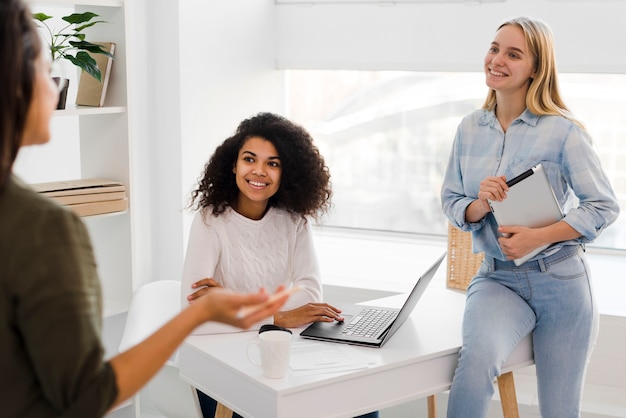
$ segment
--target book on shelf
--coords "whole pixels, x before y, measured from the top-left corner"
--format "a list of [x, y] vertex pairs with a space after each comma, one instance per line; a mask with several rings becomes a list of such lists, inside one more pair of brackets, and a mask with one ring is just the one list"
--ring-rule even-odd
[[84, 203], [65, 205], [67, 207], [79, 216], [89, 216], [124, 211], [128, 209], [128, 199], [125, 197], [121, 199], [102, 201], [97, 201]]
[[126, 198], [125, 191], [112, 191], [99, 193], [87, 194], [63, 195], [56, 196], [52, 196], [49, 194], [45, 194], [50, 197], [58, 203], [64, 205], [68, 205], [89, 203], [105, 201], [117, 200]]
[[87, 216], [115, 212], [124, 211], [128, 209], [128, 200], [126, 196], [125, 188], [123, 184], [115, 181], [95, 178], [83, 179], [53, 182], [33, 184], [30, 185], [34, 190], [62, 205], [66, 206], [80, 216]]
[[[109, 82], [113, 58], [103, 54], [99, 54], [89, 53], [96, 61], [101, 73], [101, 82], [96, 79], [84, 71], [81, 71], [76, 100], [76, 105], [93, 106], [100, 107], [104, 105], [107, 90]], [[96, 44], [102, 46], [102, 49], [112, 54], [115, 52], [115, 43], [109, 42], [97, 42]]]

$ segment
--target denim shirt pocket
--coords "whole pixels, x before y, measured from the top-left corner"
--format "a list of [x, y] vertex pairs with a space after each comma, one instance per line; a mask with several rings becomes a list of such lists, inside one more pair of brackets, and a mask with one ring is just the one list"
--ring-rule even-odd
[[561, 167], [559, 163], [551, 161], [540, 161], [556, 196], [561, 205], [565, 204], [564, 203], [568, 188], [568, 185], [561, 173]]
[[512, 158], [510, 162], [506, 168], [504, 174], [507, 180], [508, 181], [516, 177], [530, 169], [539, 163], [539, 161], [533, 159], [525, 158]]

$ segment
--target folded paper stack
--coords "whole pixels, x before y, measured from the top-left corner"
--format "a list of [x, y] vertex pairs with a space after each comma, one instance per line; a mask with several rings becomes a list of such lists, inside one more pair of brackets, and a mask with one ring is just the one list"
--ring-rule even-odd
[[65, 181], [31, 184], [32, 188], [43, 195], [52, 199], [62, 205], [66, 206], [80, 216], [89, 216], [124, 211], [128, 209], [128, 200], [126, 196], [125, 188], [123, 184], [118, 182], [104, 179], [80, 179]]

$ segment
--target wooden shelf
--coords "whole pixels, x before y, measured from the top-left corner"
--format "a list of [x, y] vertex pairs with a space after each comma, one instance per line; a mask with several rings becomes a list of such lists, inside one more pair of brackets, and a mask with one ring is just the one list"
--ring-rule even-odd
[[128, 210], [123, 210], [125, 211], [119, 211], [101, 214], [82, 216], [80, 218], [96, 219], [109, 217], [120, 216], [126, 214], [130, 213], [129, 212]]
[[122, 114], [126, 112], [126, 106], [111, 106], [101, 107], [79, 106], [74, 106], [69, 106], [65, 109], [55, 110], [54, 115], [57, 116], [71, 116], [94, 115], [117, 114]]
[[125, 0], [25, 0], [32, 8], [32, 5], [62, 5], [73, 6], [77, 5], [82, 6], [90, 6], [113, 7], [121, 7], [125, 4]]

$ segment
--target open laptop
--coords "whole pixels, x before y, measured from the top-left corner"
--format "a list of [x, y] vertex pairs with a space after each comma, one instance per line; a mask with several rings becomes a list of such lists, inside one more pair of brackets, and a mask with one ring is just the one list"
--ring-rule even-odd
[[[355, 305], [341, 306], [344, 322], [314, 322], [299, 334], [303, 337], [311, 339], [374, 347], [382, 347], [408, 318], [441, 264], [447, 253], [445, 251], [428, 269], [418, 280], [401, 309], [361, 305]], [[363, 329], [367, 322], [369, 329]], [[368, 317], [372, 317], [372, 322], [368, 321]]]
[[[489, 201], [492, 212], [499, 226], [513, 226], [542, 227], [547, 226], [559, 221], [563, 218], [563, 213], [545, 172], [541, 164], [537, 165], [512, 179], [506, 182], [509, 187], [506, 199], [500, 202], [496, 201]], [[517, 266], [521, 265], [548, 247], [547, 245], [535, 249], [525, 256], [514, 260]]]

